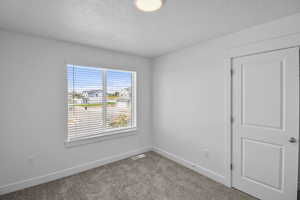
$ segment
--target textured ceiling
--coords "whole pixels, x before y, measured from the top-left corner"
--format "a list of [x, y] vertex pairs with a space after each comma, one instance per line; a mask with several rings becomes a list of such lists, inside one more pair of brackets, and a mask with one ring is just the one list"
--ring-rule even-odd
[[136, 9], [133, 4], [133, 0], [0, 0], [0, 28], [15, 31], [42, 36], [115, 50], [150, 57], [161, 55], [190, 45], [226, 34], [238, 31], [248, 27], [260, 24], [289, 15], [300, 12], [300, 0], [167, 0], [165, 6], [157, 12], [151, 13], [143, 13]]

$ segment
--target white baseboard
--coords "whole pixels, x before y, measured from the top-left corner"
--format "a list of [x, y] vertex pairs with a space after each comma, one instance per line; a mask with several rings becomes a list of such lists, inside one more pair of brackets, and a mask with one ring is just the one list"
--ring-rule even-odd
[[103, 165], [117, 161], [142, 153], [152, 150], [152, 148], [150, 147], [146, 147], [132, 151], [109, 157], [104, 158], [80, 165], [66, 169], [55, 172], [40, 176], [25, 180], [20, 181], [6, 185], [2, 186], [0, 186], [0, 195], [12, 192], [26, 188], [34, 186], [40, 184], [49, 182], [58, 179], [72, 175], [78, 173], [94, 168], [99, 167]]
[[202, 167], [184, 159], [157, 147], [146, 147], [132, 151], [109, 157], [104, 158], [80, 165], [66, 169], [33, 178], [20, 181], [6, 185], [0, 187], [0, 195], [12, 192], [30, 187], [41, 184], [45, 183], [75, 174], [94, 168], [117, 161], [142, 153], [147, 152], [151, 150], [161, 155], [182, 165], [203, 175], [208, 177], [222, 184], [226, 185], [226, 181], [225, 177], [206, 168]]
[[162, 149], [157, 147], [153, 147], [153, 151], [169, 159], [190, 169], [199, 173], [200, 174], [210, 178], [215, 181], [225, 185], [226, 187], [227, 183], [226, 185], [227, 182], [225, 177], [217, 173], [193, 163], [175, 155], [166, 151]]

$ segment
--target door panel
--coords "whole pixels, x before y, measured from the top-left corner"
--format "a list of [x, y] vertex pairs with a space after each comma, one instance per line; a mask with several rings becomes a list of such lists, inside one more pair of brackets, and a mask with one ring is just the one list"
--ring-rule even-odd
[[[233, 91], [233, 100], [232, 113], [235, 119], [232, 127], [233, 135], [233, 187], [248, 193], [263, 200], [296, 200], [297, 196], [298, 156], [299, 100], [299, 48], [291, 48], [289, 49], [281, 50], [237, 58], [233, 60], [233, 66], [234, 73], [232, 85]], [[288, 142], [293, 136], [297, 141], [294, 143]]]
[[[242, 178], [246, 178], [250, 181], [256, 182], [265, 186], [268, 186], [272, 188], [282, 190], [282, 177], [283, 173], [282, 170], [283, 162], [282, 164], [283, 152], [283, 148], [282, 146], [254, 140], [242, 138]], [[260, 160], [261, 161], [257, 162], [257, 155], [259, 151]], [[260, 170], [262, 169], [269, 169], [267, 170]]]
[[282, 110], [283, 107], [282, 102], [283, 92], [282, 90], [284, 87], [282, 79], [283, 79], [283, 73], [284, 71], [282, 62], [254, 64], [246, 64], [241, 66], [242, 84], [242, 111], [242, 124], [245, 126], [256, 126], [264, 128], [271, 128], [282, 129], [282, 119], [283, 121]]

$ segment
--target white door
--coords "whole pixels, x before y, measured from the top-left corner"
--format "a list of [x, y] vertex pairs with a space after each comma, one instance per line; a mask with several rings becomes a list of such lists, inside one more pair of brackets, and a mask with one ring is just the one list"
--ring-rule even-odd
[[233, 141], [233, 168], [232, 175], [233, 187], [238, 189], [263, 200], [297, 200], [297, 194], [298, 163], [299, 99], [299, 48], [289, 48], [291, 49], [280, 50], [237, 58], [233, 59], [233, 78], [232, 76], [233, 97], [232, 112], [234, 119], [232, 127]]

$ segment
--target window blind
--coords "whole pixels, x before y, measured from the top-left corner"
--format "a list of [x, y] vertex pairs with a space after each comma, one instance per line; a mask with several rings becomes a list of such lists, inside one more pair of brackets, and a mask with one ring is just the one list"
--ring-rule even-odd
[[72, 141], [94, 136], [101, 135], [115, 131], [125, 130], [136, 127], [135, 114], [135, 85], [136, 73], [129, 71], [115, 70], [100, 68], [71, 65], [67, 65], [68, 83], [68, 141]]

